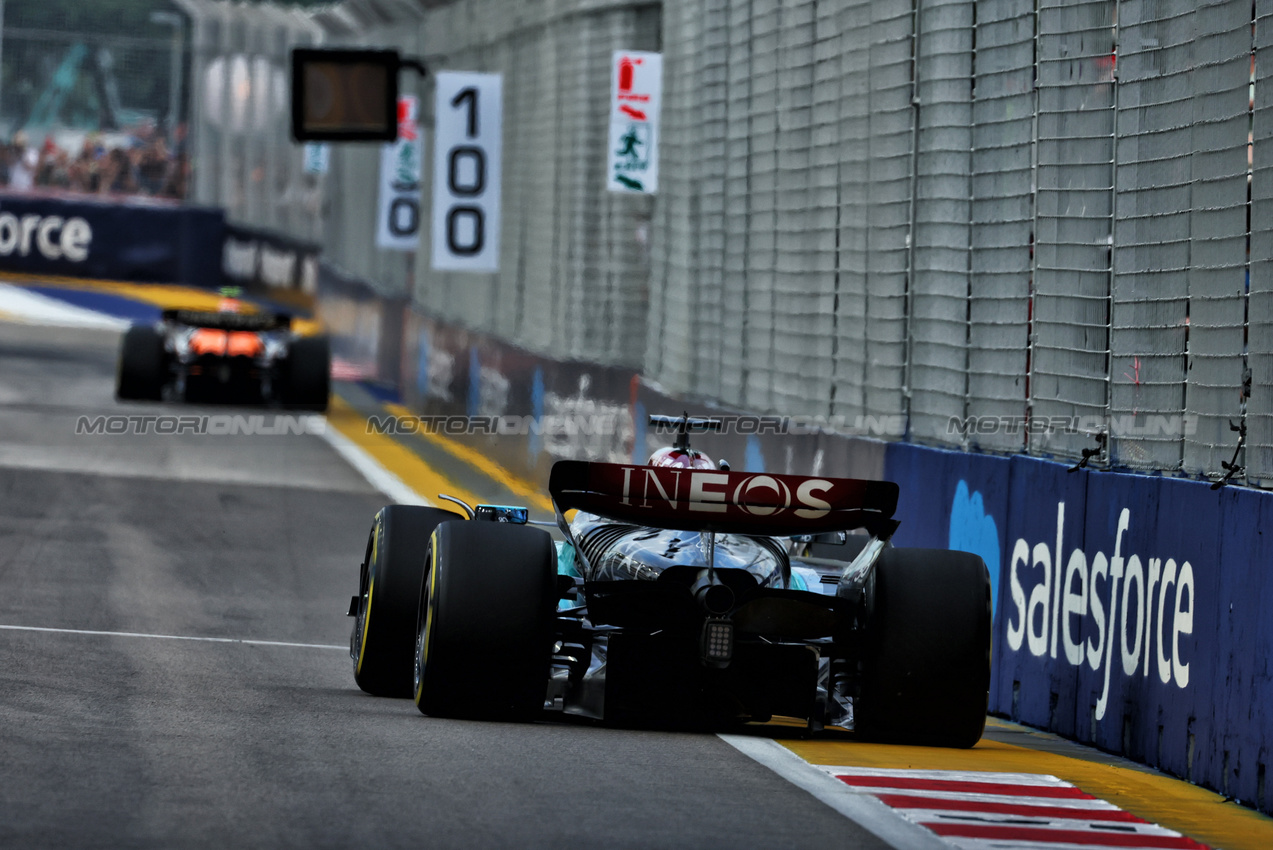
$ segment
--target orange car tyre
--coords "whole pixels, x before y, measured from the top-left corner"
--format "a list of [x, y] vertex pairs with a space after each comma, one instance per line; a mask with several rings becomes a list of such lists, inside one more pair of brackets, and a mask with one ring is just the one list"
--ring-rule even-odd
[[283, 402], [290, 407], [309, 410], [322, 411], [327, 409], [330, 389], [331, 359], [329, 338], [323, 336], [297, 338], [291, 345], [285, 368], [285, 378], [283, 386]]
[[439, 525], [433, 535], [429, 558], [429, 572], [421, 589], [416, 632], [413, 686], [416, 705], [423, 714], [474, 719], [531, 720], [542, 714], [549, 676], [556, 610], [556, 550], [547, 532], [522, 525], [472, 521]]
[[123, 335], [117, 367], [116, 397], [120, 399], [133, 400], [161, 400], [162, 389], [167, 377], [167, 362], [163, 336], [149, 325], [134, 325]]
[[381, 509], [374, 520], [360, 574], [359, 594], [356, 598], [355, 621], [351, 636], [351, 656], [356, 684], [364, 691], [377, 696], [407, 697], [412, 695], [412, 660], [417, 618], [417, 608], [430, 536], [440, 523], [464, 518], [449, 511], [417, 506], [393, 505]]
[[865, 739], [892, 743], [965, 748], [973, 746], [984, 732], [990, 673], [991, 614], [989, 573], [982, 559], [971, 553], [932, 549], [887, 548], [881, 554], [866, 585], [868, 608], [860, 693], [854, 702], [855, 730]]

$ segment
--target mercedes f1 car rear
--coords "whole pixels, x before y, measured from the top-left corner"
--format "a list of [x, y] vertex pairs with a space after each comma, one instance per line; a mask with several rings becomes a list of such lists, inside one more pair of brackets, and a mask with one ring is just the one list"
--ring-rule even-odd
[[710, 421], [683, 418], [677, 446], [656, 455], [647, 466], [561, 461], [553, 466], [549, 487], [564, 542], [554, 545], [547, 531], [527, 525], [525, 508], [483, 505], [457, 513], [425, 507], [387, 506], [375, 517], [350, 614], [356, 617], [350, 644], [355, 678], [362, 690], [384, 696], [411, 696], [422, 713], [459, 717], [531, 718], [553, 711], [619, 723], [717, 726], [781, 716], [802, 718], [813, 731], [827, 724], [848, 727], [873, 740], [958, 747], [973, 746], [984, 729], [990, 669], [990, 589], [987, 568], [977, 555], [956, 551], [892, 548], [898, 487], [890, 482], [739, 472], [716, 467], [688, 447], [686, 431]]
[[326, 410], [330, 380], [330, 350], [326, 336], [301, 336], [292, 330], [290, 317], [284, 314], [241, 312], [236, 303], [216, 311], [166, 310], [156, 325], [132, 325], [123, 338], [118, 362], [116, 394], [119, 399], [154, 400], [169, 398], [188, 401], [276, 402], [299, 409]]

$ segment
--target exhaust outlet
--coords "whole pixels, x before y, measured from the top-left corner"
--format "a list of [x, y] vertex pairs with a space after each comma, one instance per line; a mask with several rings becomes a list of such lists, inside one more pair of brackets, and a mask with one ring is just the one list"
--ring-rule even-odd
[[720, 582], [713, 570], [703, 569], [691, 588], [697, 603], [712, 616], [721, 616], [727, 613], [734, 607], [735, 597], [733, 590], [728, 586]]

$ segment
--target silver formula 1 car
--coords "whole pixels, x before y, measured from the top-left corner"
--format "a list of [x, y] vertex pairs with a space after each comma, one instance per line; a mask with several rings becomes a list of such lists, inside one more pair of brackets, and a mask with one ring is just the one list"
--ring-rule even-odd
[[560, 461], [552, 468], [549, 487], [563, 540], [555, 544], [547, 531], [528, 525], [526, 508], [463, 504], [464, 515], [428, 507], [387, 506], [376, 515], [360, 572], [359, 594], [351, 600], [351, 653], [356, 683], [369, 694], [412, 697], [423, 714], [457, 717], [527, 719], [557, 712], [623, 724], [713, 727], [783, 716], [803, 719], [811, 731], [835, 724], [873, 740], [958, 747], [973, 746], [984, 729], [990, 666], [990, 589], [987, 568], [978, 556], [961, 551], [892, 548], [898, 487], [889, 482], [729, 471], [689, 447], [689, 432], [713, 429], [712, 421], [679, 417], [677, 445], [659, 451], [646, 466]]
[[224, 299], [219, 310], [165, 309], [158, 323], [133, 325], [122, 338], [117, 373], [116, 396], [125, 400], [180, 400], [196, 402], [276, 403], [299, 409], [326, 410], [330, 386], [330, 346], [326, 336], [301, 336], [291, 328], [291, 317], [281, 313], [248, 312], [239, 301]]

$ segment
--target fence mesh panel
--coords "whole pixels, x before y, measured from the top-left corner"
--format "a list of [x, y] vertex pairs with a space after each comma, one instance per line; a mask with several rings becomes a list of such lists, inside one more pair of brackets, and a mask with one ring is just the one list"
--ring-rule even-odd
[[1245, 457], [1248, 477], [1251, 482], [1264, 486], [1273, 485], [1273, 14], [1262, 8], [1256, 20], [1255, 37], [1252, 178], [1249, 317], [1249, 351], [1252, 386], [1247, 418], [1248, 444]]
[[[1038, 10], [1037, 178], [1030, 393], [1033, 420], [1076, 417], [1096, 430], [1104, 425], [1107, 403], [1114, 112], [1113, 52], [1115, 3], [1104, 0], [1079, 3], [1041, 0]], [[1061, 429], [1036, 428], [1031, 431], [1031, 448], [1037, 452], [1072, 457], [1094, 444], [1091, 434]]]
[[[968, 346], [967, 415], [1004, 423], [996, 428], [970, 428], [965, 438], [970, 447], [1004, 451], [1022, 450], [1026, 445], [1021, 421], [1026, 413], [1026, 380], [1032, 235], [1034, 220], [1033, 166], [1034, 144], [1034, 0], [981, 0], [976, 7], [971, 204], [972, 240]], [[947, 433], [946, 439], [953, 442], [959, 434]]]
[[913, 437], [930, 441], [947, 440], [950, 420], [964, 416], [966, 394], [971, 210], [970, 163], [972, 143], [973, 4], [967, 0], [928, 0], [919, 7], [917, 93], [919, 100], [918, 152], [916, 157], [913, 268], [910, 286], [910, 426]]
[[784, 0], [781, 6], [778, 66], [776, 84], [777, 109], [774, 274], [774, 325], [771, 339], [772, 365], [770, 409], [797, 415], [826, 415], [830, 374], [836, 256], [835, 241], [837, 209], [834, 141], [829, 137], [835, 130], [834, 113], [814, 103], [827, 87], [819, 84], [818, 41], [817, 0]]
[[1181, 415], [1184, 402], [1186, 321], [1188, 313], [1189, 225], [1193, 179], [1190, 159], [1192, 116], [1192, 5], [1186, 0], [1121, 3], [1119, 19], [1114, 272], [1111, 331], [1111, 459], [1132, 467], [1177, 469], [1180, 463], [1181, 440], [1130, 431], [1121, 425]]
[[843, 270], [837, 319], [837, 340], [833, 410], [837, 415], [887, 417], [906, 412], [906, 297], [908, 280], [914, 148], [913, 57], [914, 16], [910, 0], [877, 0], [860, 4], [850, 3], [841, 16], [843, 55], [848, 70], [841, 116], [842, 148], [850, 167], [842, 188], [841, 265]]
[[701, 226], [699, 215], [702, 187], [708, 183], [696, 146], [700, 136], [696, 129], [700, 104], [699, 85], [702, 78], [703, 0], [695, 0], [667, 9], [664, 77], [660, 163], [660, 204], [654, 226], [655, 235], [647, 361], [656, 364], [660, 379], [673, 392], [696, 393], [712, 379], [699, 368], [699, 334], [709, 333], [714, 320], [700, 313], [700, 298], [710, 298], [710, 294], [694, 284]]
[[1241, 420], [1244, 400], [1246, 287], [1249, 262], [1248, 217], [1248, 137], [1250, 120], [1251, 8], [1244, 0], [1226, 0], [1199, 6], [1196, 14], [1193, 113], [1193, 193], [1189, 283], [1188, 374], [1183, 466], [1186, 473], [1222, 473], [1221, 463], [1231, 459], [1239, 435], [1229, 428]]

